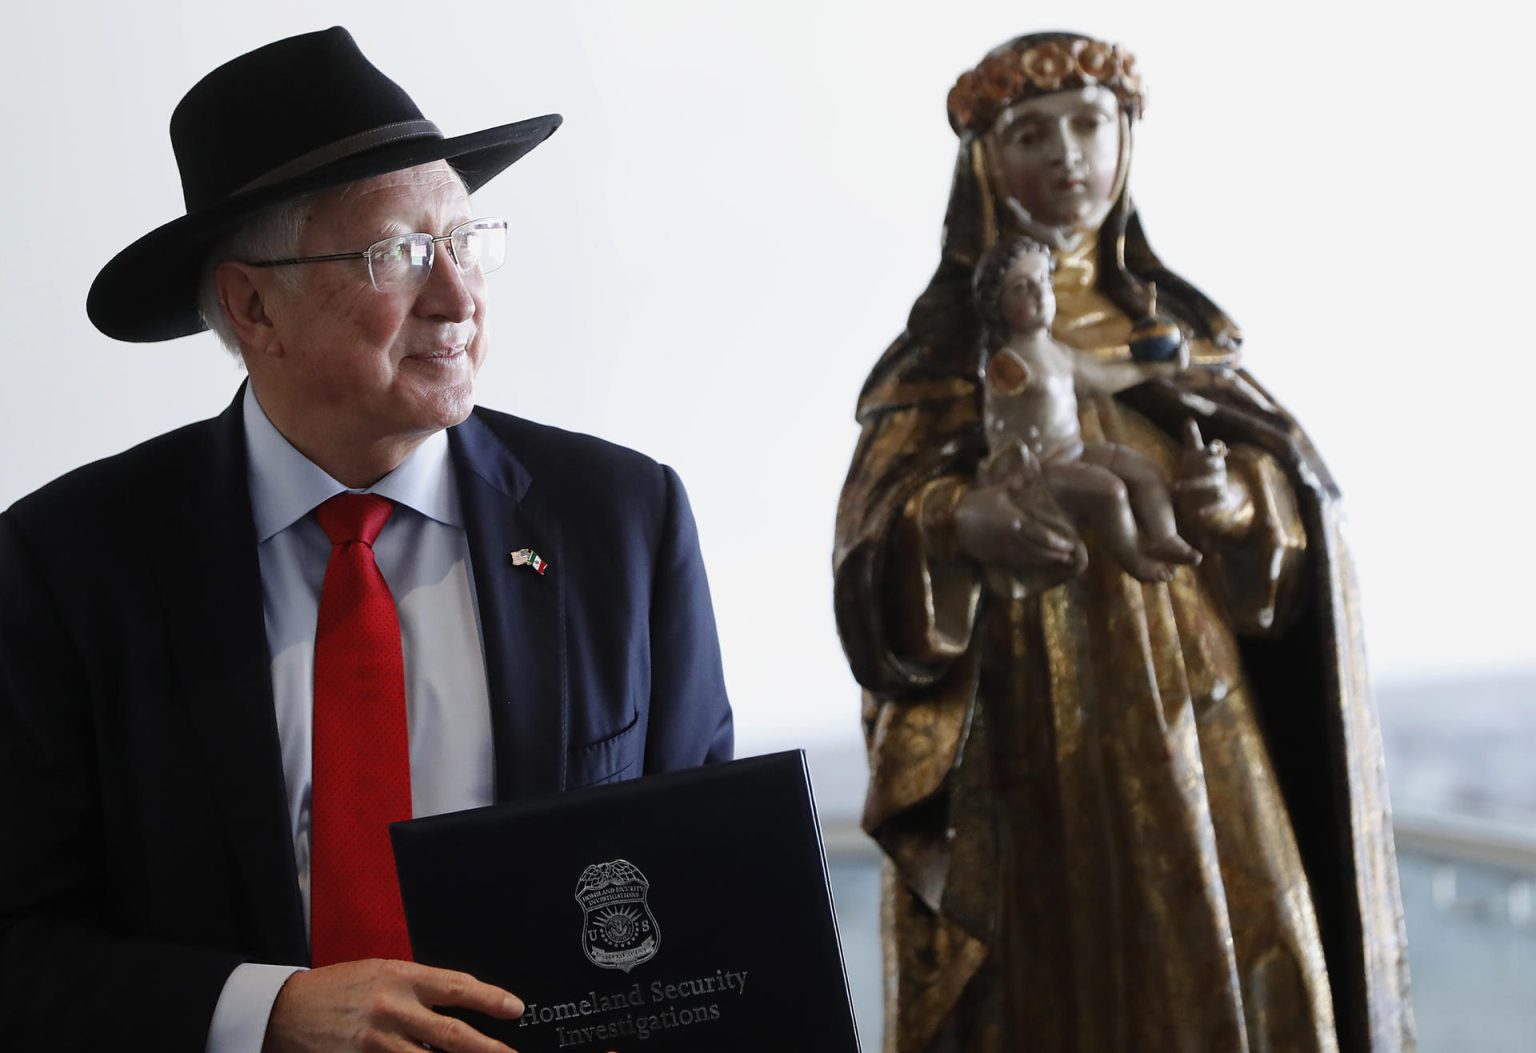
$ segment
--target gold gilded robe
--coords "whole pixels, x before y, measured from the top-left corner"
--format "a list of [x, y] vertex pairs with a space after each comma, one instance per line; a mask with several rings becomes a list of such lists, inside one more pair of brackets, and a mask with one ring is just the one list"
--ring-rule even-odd
[[[862, 685], [871, 779], [863, 824], [885, 849], [886, 1049], [891, 1052], [1393, 1050], [1412, 1048], [1403, 929], [1377, 726], [1366, 683], [1353, 585], [1331, 481], [1299, 428], [1228, 356], [1201, 342], [1193, 351], [1200, 368], [1120, 394], [1082, 400], [1083, 436], [1130, 444], [1171, 470], [1184, 417], [1230, 444], [1229, 468], [1249, 495], [1242, 515], [1205, 545], [1206, 561], [1165, 585], [1137, 583], [1091, 546], [1088, 570], [1060, 585], [1002, 591], [953, 550], [949, 515], [985, 449], [980, 430], [979, 352], [955, 342], [970, 261], [947, 260], [864, 390], [858, 414], [863, 430], [839, 507], [835, 576], [839, 630]], [[1129, 320], [1096, 290], [1092, 243], [1064, 256], [1056, 276], [1057, 339], [1095, 354], [1124, 356]]]

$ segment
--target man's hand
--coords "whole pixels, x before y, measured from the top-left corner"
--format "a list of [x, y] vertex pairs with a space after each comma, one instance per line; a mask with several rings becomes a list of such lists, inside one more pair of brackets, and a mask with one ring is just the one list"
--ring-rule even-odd
[[504, 1044], [483, 1035], [464, 1022], [435, 1012], [433, 1007], [450, 1006], [474, 1010], [499, 1019], [516, 1019], [524, 1012], [523, 1002], [507, 992], [466, 974], [399, 961], [374, 959], [333, 965], [294, 974], [280, 990], [269, 1019], [263, 1053], [328, 1053], [347, 1050], [421, 1052], [424, 1045], [449, 1053], [514, 1053]]

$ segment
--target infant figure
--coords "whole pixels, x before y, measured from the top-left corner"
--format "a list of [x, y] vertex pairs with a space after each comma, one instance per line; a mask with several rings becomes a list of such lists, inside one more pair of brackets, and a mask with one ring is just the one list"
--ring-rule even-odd
[[1129, 574], [1144, 582], [1171, 581], [1175, 564], [1198, 565], [1201, 555], [1179, 536], [1168, 488], [1157, 466], [1139, 451], [1113, 442], [1085, 442], [1080, 429], [1077, 394], [1093, 391], [1112, 393], [1153, 377], [1174, 374], [1187, 366], [1187, 345], [1175, 360], [1166, 362], [1102, 361], [1057, 342], [1051, 335], [1056, 303], [1051, 281], [1053, 261], [1047, 245], [1019, 235], [999, 242], [978, 263], [973, 284], [986, 350], [983, 417], [989, 452], [979, 471], [980, 484], [1022, 488], [1042, 478], [1057, 503], [1074, 522], [1091, 527], [1100, 542]]

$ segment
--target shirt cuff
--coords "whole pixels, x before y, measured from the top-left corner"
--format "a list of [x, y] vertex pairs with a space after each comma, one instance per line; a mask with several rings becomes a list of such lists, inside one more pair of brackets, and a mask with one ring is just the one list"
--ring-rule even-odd
[[225, 983], [211, 1019], [205, 1053], [261, 1053], [272, 1007], [281, 988], [294, 973], [304, 970], [300, 967], [245, 963], [236, 967]]

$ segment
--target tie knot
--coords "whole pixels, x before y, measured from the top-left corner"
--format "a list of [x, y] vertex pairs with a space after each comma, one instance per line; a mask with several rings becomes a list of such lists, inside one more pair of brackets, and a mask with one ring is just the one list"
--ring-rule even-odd
[[341, 493], [327, 500], [315, 510], [316, 518], [334, 546], [355, 541], [371, 546], [393, 511], [393, 503], [387, 498], [372, 493]]

